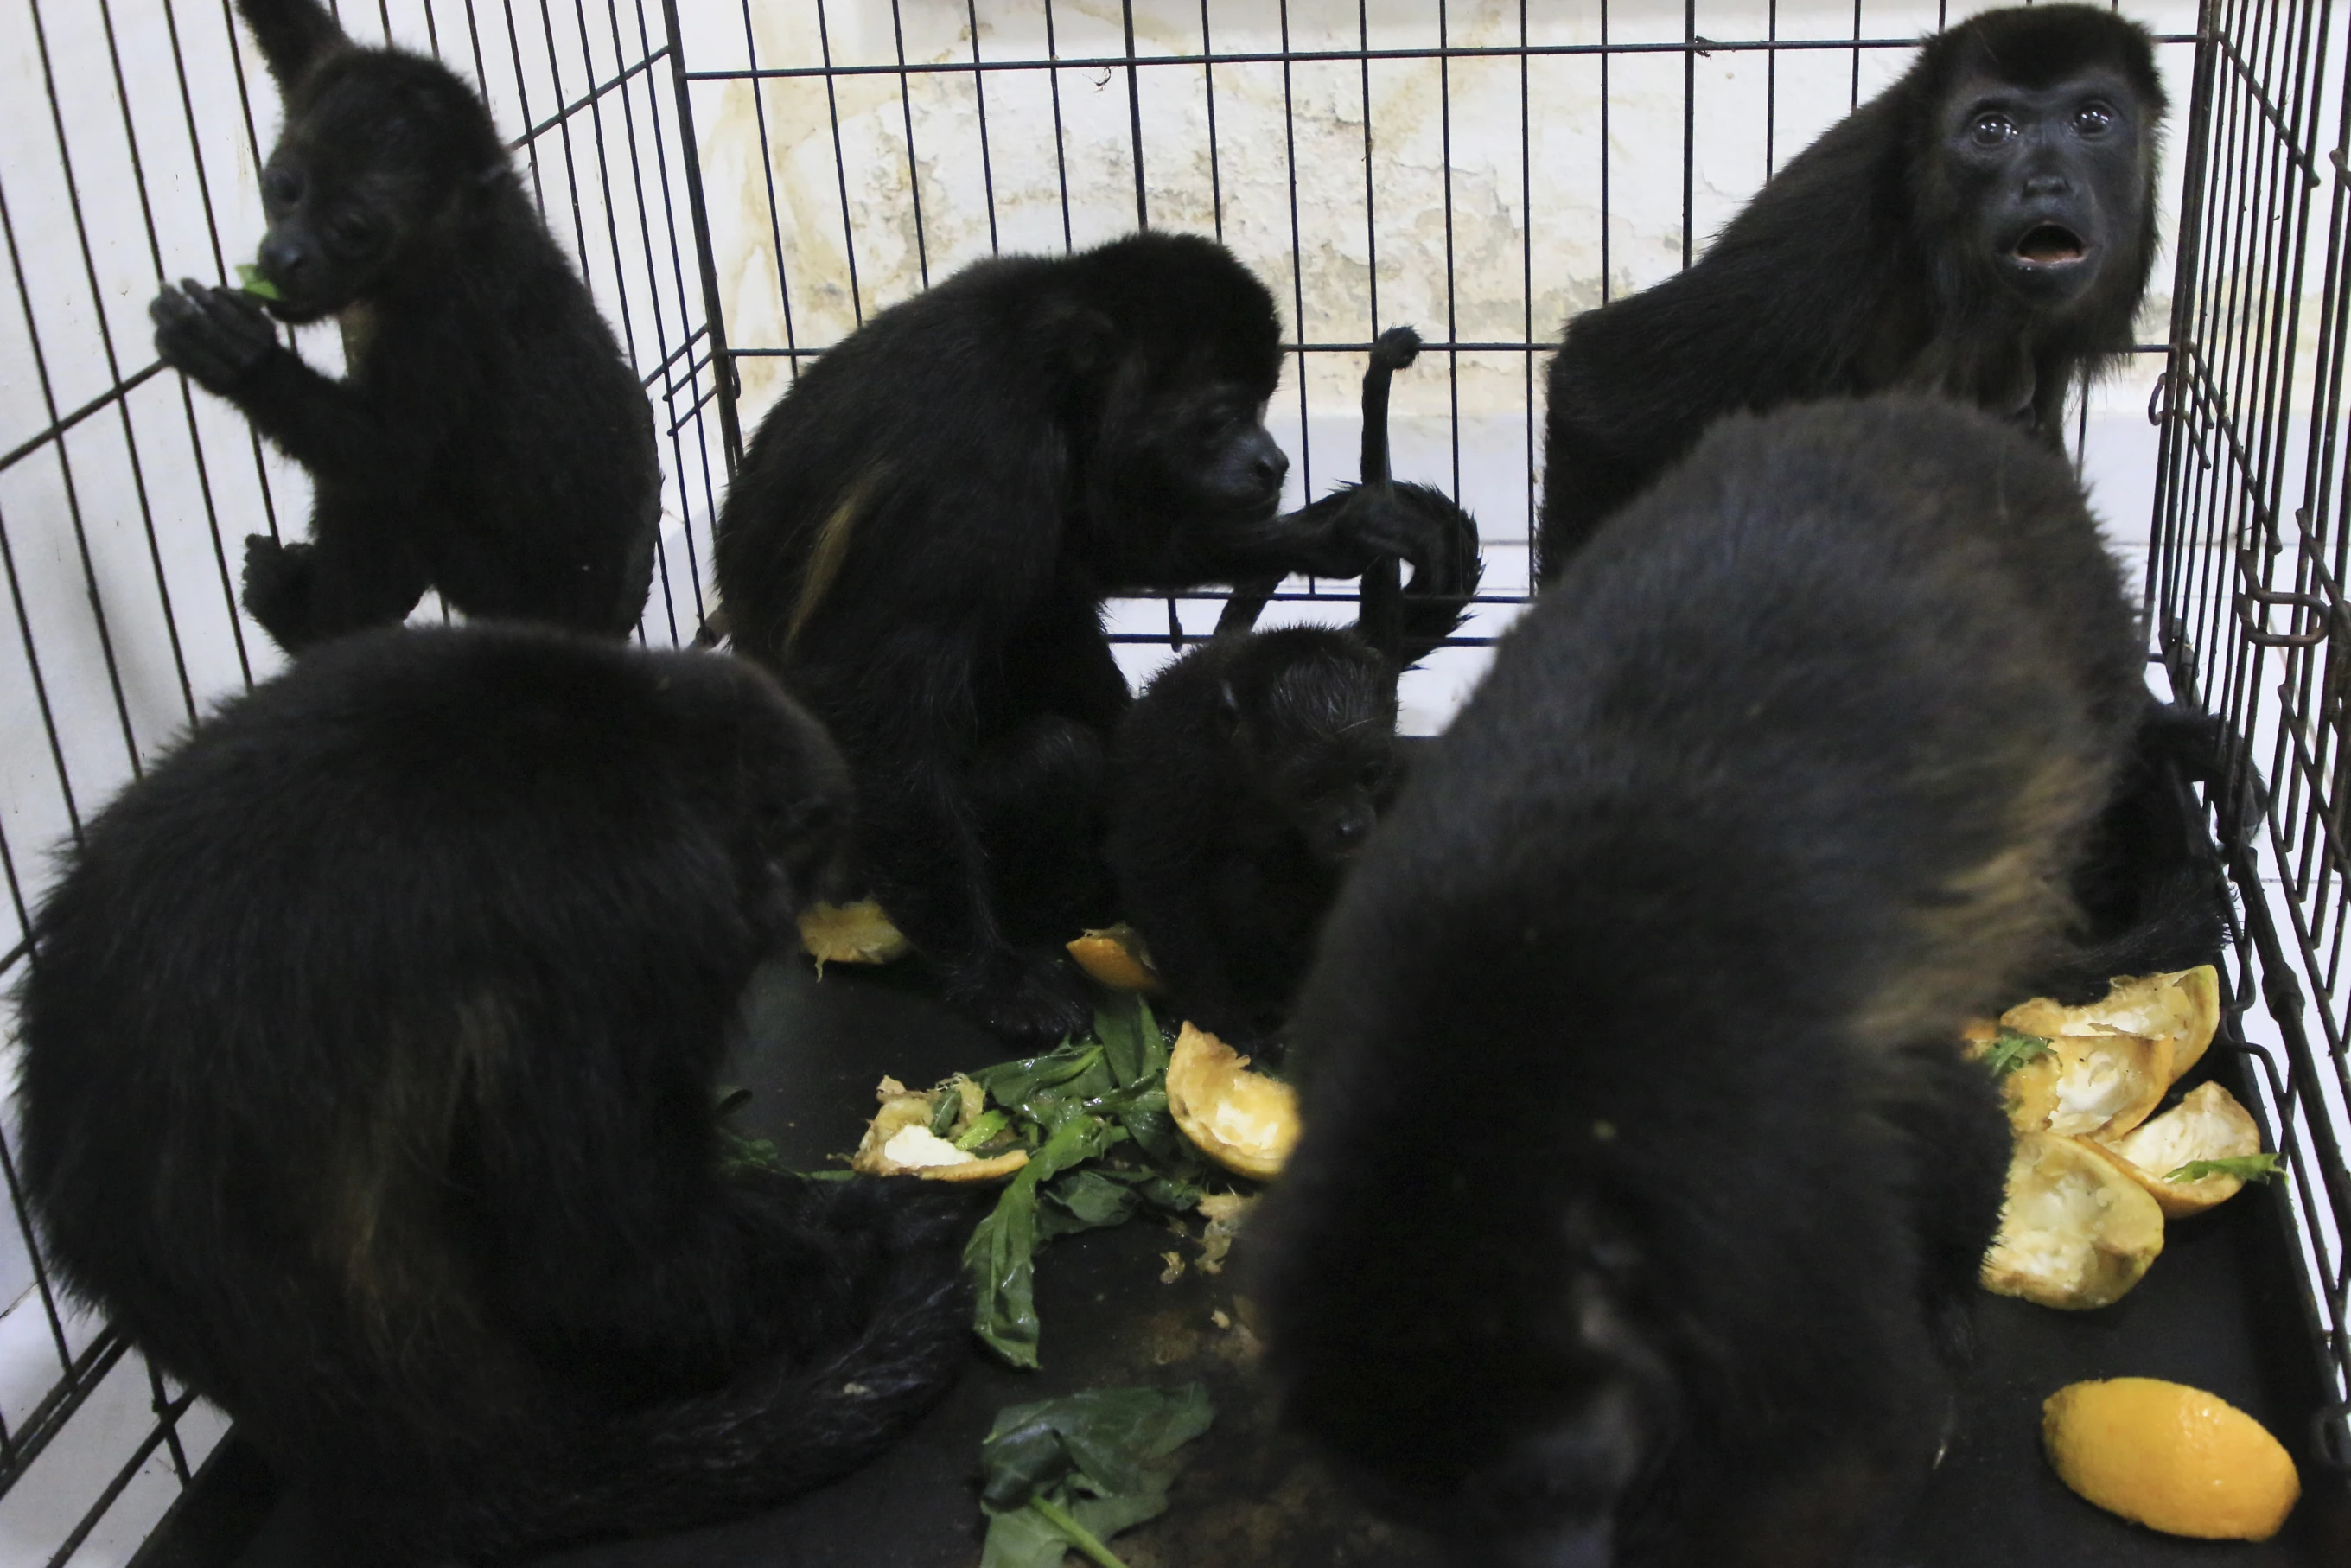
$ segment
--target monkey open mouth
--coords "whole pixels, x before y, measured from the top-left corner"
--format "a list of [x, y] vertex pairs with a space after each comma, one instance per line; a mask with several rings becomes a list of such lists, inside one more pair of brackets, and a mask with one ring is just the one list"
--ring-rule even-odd
[[2059, 224], [2044, 223], [2032, 226], [2017, 242], [2011, 253], [2017, 259], [2030, 266], [2042, 267], [2064, 266], [2083, 261], [2087, 256], [2087, 246], [2074, 232]]

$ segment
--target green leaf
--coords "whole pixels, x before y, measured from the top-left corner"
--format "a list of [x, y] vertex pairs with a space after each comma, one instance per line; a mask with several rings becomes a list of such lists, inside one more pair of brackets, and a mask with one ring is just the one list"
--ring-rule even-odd
[[1117, 1087], [1127, 1088], [1165, 1074], [1168, 1051], [1146, 1001], [1139, 995], [1126, 993], [1114, 996], [1096, 1011], [1095, 1034], [1103, 1046], [1109, 1069]]
[[1038, 1188], [1068, 1167], [1098, 1156], [1127, 1135], [1123, 1130], [1098, 1117], [1081, 1114], [1066, 1123], [1040, 1145], [1003, 1192], [995, 1209], [976, 1228], [965, 1250], [964, 1261], [975, 1282], [975, 1333], [1001, 1358], [1014, 1366], [1036, 1368], [1040, 1329], [1033, 1301], [1034, 1252], [1038, 1244]]
[[[1092, 1389], [1055, 1399], [1008, 1407], [999, 1412], [981, 1449], [982, 1502], [992, 1512], [1018, 1508], [1078, 1474], [1093, 1492], [1110, 1498], [1165, 1491], [1173, 1470], [1165, 1461], [1183, 1445], [1208, 1430], [1215, 1414], [1204, 1385], [1195, 1382], [1169, 1389], [1137, 1386]], [[1061, 1452], [1051, 1454], [1044, 1445], [1049, 1434]]]
[[787, 1172], [789, 1168], [776, 1145], [771, 1140], [744, 1135], [723, 1127], [718, 1130], [717, 1161], [721, 1176], [727, 1179], [748, 1171]]
[[1001, 1110], [989, 1110], [977, 1118], [971, 1127], [953, 1140], [955, 1146], [968, 1153], [1006, 1136], [1010, 1118]]
[[1135, 1193], [1127, 1186], [1090, 1167], [1068, 1172], [1042, 1190], [1050, 1206], [1040, 1214], [1040, 1240], [1079, 1231], [1121, 1224], [1133, 1216], [1138, 1204]]
[[1068, 1082], [1099, 1064], [1103, 1048], [1098, 1044], [1066, 1043], [1041, 1056], [996, 1064], [967, 1074], [984, 1087], [991, 1100], [1000, 1106], [1016, 1107], [1027, 1103], [1038, 1091]]
[[[1031, 1500], [1028, 1507], [1061, 1531], [1080, 1552], [1102, 1568], [1126, 1568], [1125, 1564], [1082, 1522], [1045, 1497], [1040, 1496]], [[1160, 1511], [1165, 1509], [1164, 1494], [1160, 1500]]]
[[989, 1519], [979, 1568], [1061, 1568], [1072, 1542], [1040, 1511], [1025, 1506], [1011, 1511], [993, 1514]]
[[933, 1112], [927, 1129], [933, 1135], [944, 1138], [952, 1131], [962, 1109], [962, 1093], [959, 1088], [950, 1087], [944, 1091]]
[[2028, 1062], [2050, 1051], [2052, 1048], [2049, 1039], [2026, 1034], [2002, 1025], [1982, 1060], [1996, 1077], [2004, 1078]]
[[2234, 1176], [2241, 1180], [2264, 1184], [2273, 1180], [2282, 1169], [2282, 1155], [2264, 1152], [2247, 1156], [2189, 1162], [2167, 1173], [2165, 1179], [2170, 1182], [2190, 1182], [2218, 1176]]
[[257, 267], [250, 264], [239, 264], [236, 267], [240, 288], [244, 293], [261, 299], [275, 300], [282, 298], [282, 295], [277, 287], [259, 273]]

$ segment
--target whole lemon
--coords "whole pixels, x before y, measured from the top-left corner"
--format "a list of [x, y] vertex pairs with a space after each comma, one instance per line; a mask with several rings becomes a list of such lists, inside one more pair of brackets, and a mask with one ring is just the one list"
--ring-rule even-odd
[[2278, 1531], [2300, 1496], [2298, 1475], [2289, 1453], [2259, 1422], [2212, 1394], [2179, 1384], [2140, 1376], [2068, 1385], [2044, 1401], [2043, 1435], [2046, 1456], [2065, 1485], [2090, 1502], [2158, 1531], [2197, 1538], [2264, 1541]]

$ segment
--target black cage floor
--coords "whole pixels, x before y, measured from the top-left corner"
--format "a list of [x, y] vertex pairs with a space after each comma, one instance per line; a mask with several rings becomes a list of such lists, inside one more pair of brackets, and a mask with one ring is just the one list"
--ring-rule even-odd
[[[2319, 1385], [2273, 1203], [2252, 1195], [2169, 1230], [2166, 1251], [2146, 1281], [2118, 1305], [2095, 1313], [2065, 1314], [1987, 1295], [1980, 1317], [1985, 1349], [1954, 1443], [1905, 1540], [1902, 1568], [2168, 1568], [2172, 1565], [2351, 1568], [2351, 1488], [2313, 1462], [2308, 1437]], [[1235, 1301], [1231, 1271], [1212, 1278], [1192, 1269], [1162, 1284], [1163, 1252], [1197, 1253], [1164, 1228], [1140, 1222], [1059, 1240], [1040, 1259], [1038, 1300], [1044, 1333], [1042, 1373], [1015, 1374], [975, 1354], [956, 1390], [906, 1439], [868, 1469], [769, 1514], [674, 1538], [605, 1544], [542, 1559], [548, 1568], [972, 1568], [979, 1555], [975, 1456], [998, 1407], [1102, 1385], [1203, 1379], [1217, 1401], [1216, 1428], [1190, 1447], [1170, 1513], [1115, 1541], [1131, 1568], [1423, 1568], [1439, 1561], [1427, 1546], [1368, 1521], [1336, 1495], [1311, 1459], [1277, 1434], [1251, 1375], [1246, 1309]], [[2304, 1469], [2304, 1500], [2281, 1537], [2262, 1544], [2191, 1542], [2137, 1530], [2078, 1500], [2056, 1481], [2038, 1452], [2039, 1405], [2048, 1393], [2073, 1380], [2128, 1375], [2167, 1377], [2211, 1390], [2256, 1416], [2286, 1442]], [[916, 1086], [1001, 1054], [991, 1039], [926, 999], [914, 972], [831, 972], [820, 982], [798, 963], [772, 965], [757, 981], [741, 1060], [730, 1077], [755, 1091], [737, 1124], [776, 1140], [789, 1159], [810, 1166], [853, 1145], [884, 1072]], [[266, 1500], [249, 1458], [229, 1455], [248, 1515], [266, 1514], [250, 1539], [198, 1549], [196, 1527], [179, 1544], [159, 1540], [150, 1562], [288, 1568], [317, 1563], [299, 1498]]]

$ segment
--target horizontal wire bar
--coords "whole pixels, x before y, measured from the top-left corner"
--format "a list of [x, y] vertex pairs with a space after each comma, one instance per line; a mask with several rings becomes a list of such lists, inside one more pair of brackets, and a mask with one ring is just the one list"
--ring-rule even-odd
[[0, 1492], [13, 1486], [130, 1347], [128, 1339], [111, 1324], [103, 1327], [79, 1357], [36, 1406], [12, 1437], [8, 1460], [0, 1466]]
[[556, 114], [528, 130], [521, 137], [512, 140], [507, 144], [509, 150], [519, 150], [541, 135], [559, 128], [574, 113], [588, 107], [667, 56], [670, 47], [665, 44], [642, 60], [625, 69], [618, 76], [591, 89], [586, 95], [559, 110]]
[[103, 393], [58, 419], [41, 433], [26, 440], [0, 457], [0, 473], [5, 471], [43, 445], [56, 440], [75, 426], [118, 402], [128, 393], [160, 373], [166, 367], [160, 359]]
[[[1708, 55], [1719, 53], [1916, 49], [1925, 41], [1922, 37], [1719, 40], [1703, 37], [1646, 43], [1536, 44], [1410, 48], [1247, 51], [1136, 56], [1101, 56], [1004, 60], [952, 60], [923, 63], [790, 67], [752, 67], [718, 70], [687, 70], [690, 81], [883, 76], [954, 75], [1023, 70], [1118, 69], [1129, 67], [1197, 67], [1217, 65], [1339, 63], [1640, 55]], [[2195, 34], [2163, 34], [2154, 37], [2158, 44], [2194, 44]]]

